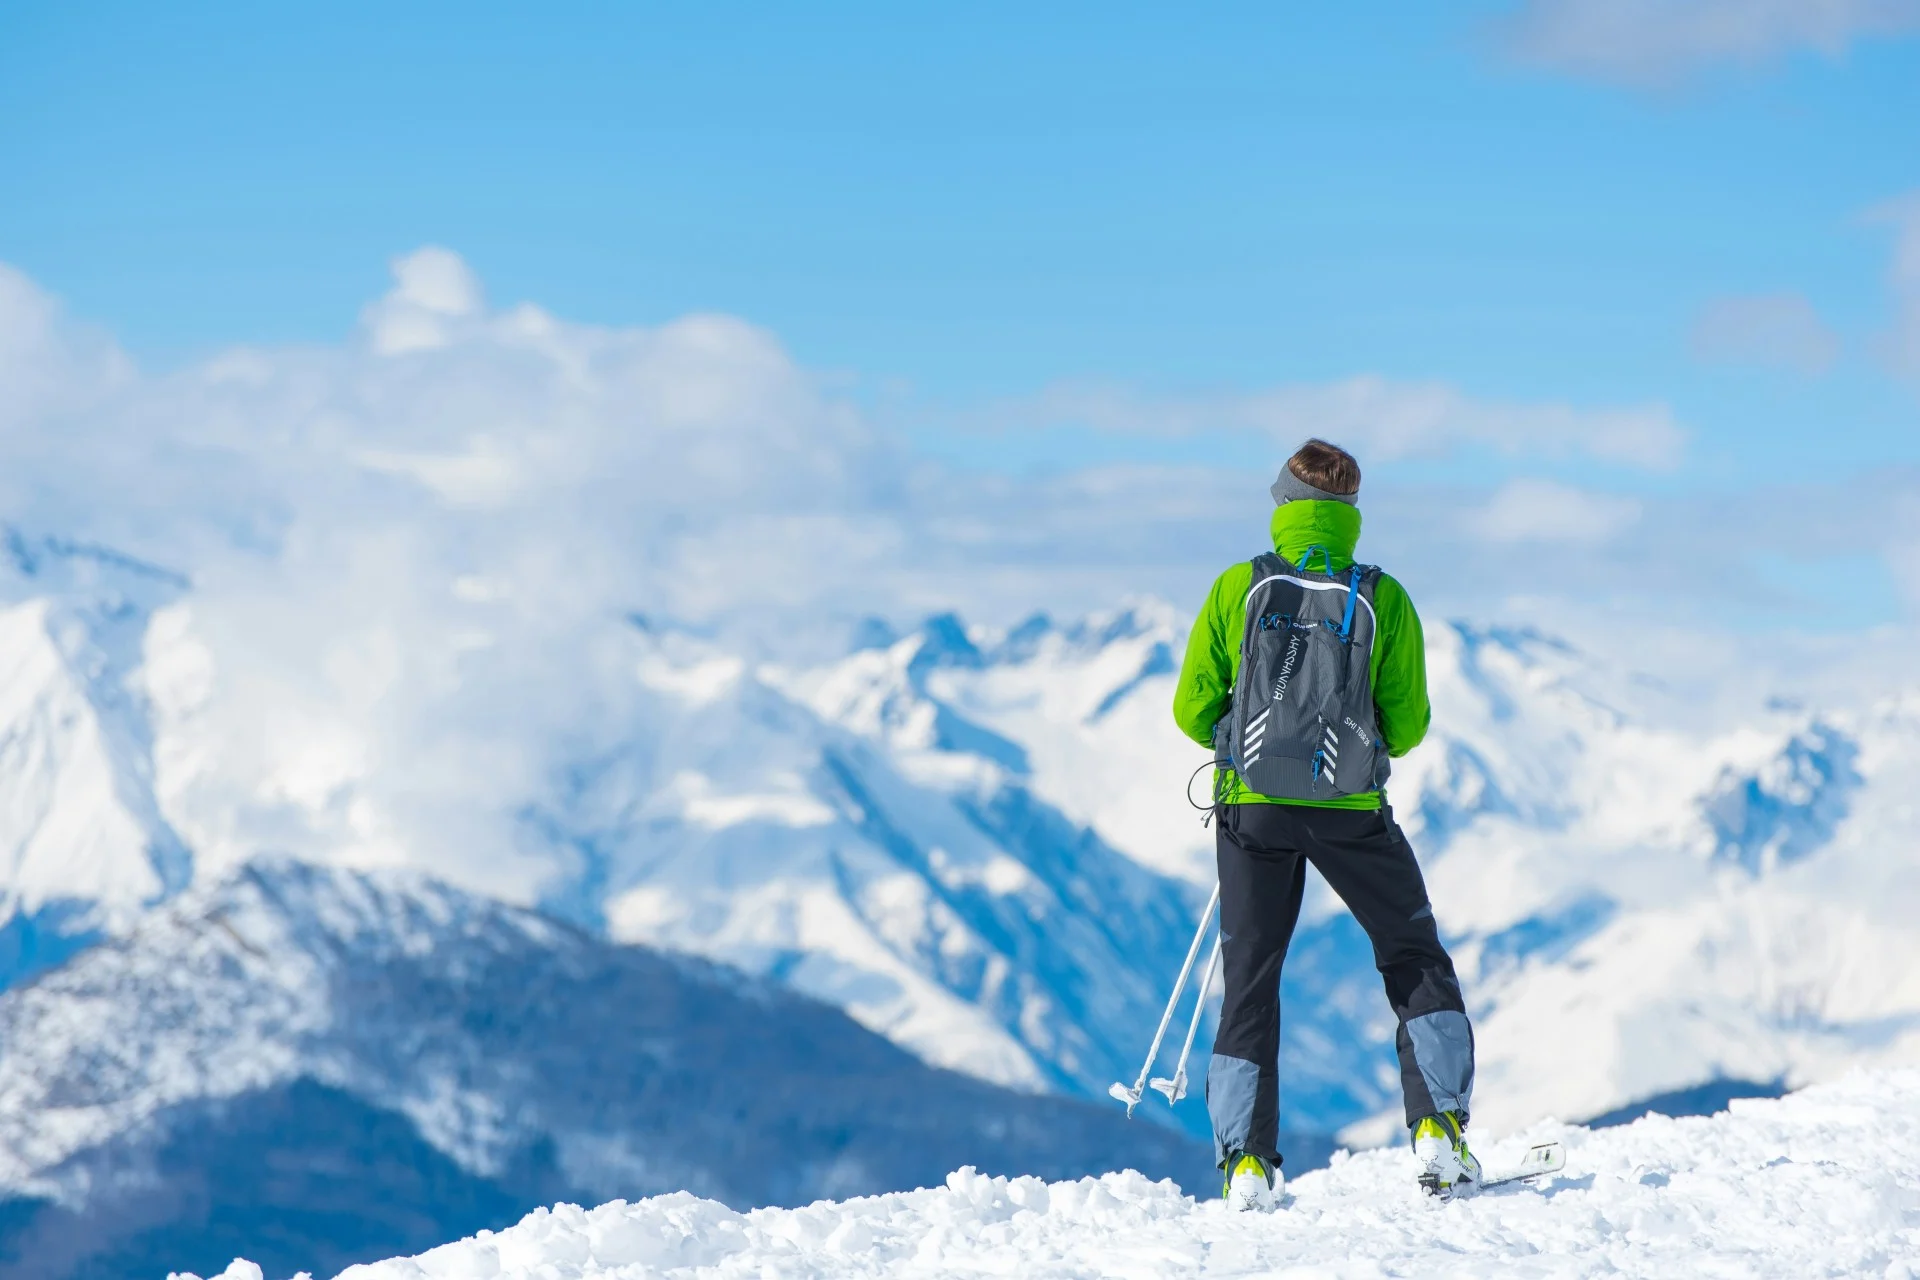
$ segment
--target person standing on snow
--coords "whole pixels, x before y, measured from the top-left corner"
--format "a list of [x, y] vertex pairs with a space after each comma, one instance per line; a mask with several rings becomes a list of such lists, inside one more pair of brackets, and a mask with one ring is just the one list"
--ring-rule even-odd
[[1236, 1209], [1270, 1209], [1279, 1196], [1278, 1106], [1279, 990], [1282, 965], [1301, 906], [1307, 866], [1311, 862], [1367, 932], [1398, 1024], [1397, 1045], [1409, 1128], [1427, 1189], [1450, 1196], [1478, 1182], [1481, 1168], [1464, 1140], [1474, 1071], [1473, 1036], [1452, 962], [1441, 943], [1419, 865], [1382, 795], [1389, 761], [1419, 744], [1430, 723], [1421, 623], [1403, 587], [1377, 568], [1356, 563], [1361, 468], [1347, 451], [1315, 438], [1296, 451], [1273, 485], [1272, 551], [1220, 574], [1190, 634], [1172, 711], [1183, 732], [1216, 751], [1215, 805], [1224, 1001], [1205, 1090], [1226, 1199]]

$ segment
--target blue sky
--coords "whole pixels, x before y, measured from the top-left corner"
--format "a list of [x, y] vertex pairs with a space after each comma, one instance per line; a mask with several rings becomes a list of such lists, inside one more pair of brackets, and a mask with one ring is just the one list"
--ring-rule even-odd
[[[57, 5], [13, 3], [0, 18], [0, 256], [159, 370], [233, 344], [338, 343], [401, 253], [431, 242], [463, 254], [497, 304], [525, 298], [584, 322], [651, 325], [691, 311], [728, 311], [772, 330], [807, 368], [848, 389], [924, 454], [975, 469], [1041, 473], [1108, 461], [1219, 462], [1270, 470], [1274, 438], [1204, 421], [1222, 399], [1361, 377], [1450, 388], [1475, 404], [1666, 411], [1686, 443], [1660, 464], [1473, 440], [1383, 454], [1373, 475], [1426, 484], [1525, 474], [1664, 496], [1802, 481], [1811, 436], [1839, 474], [1920, 461], [1920, 370], [1893, 368], [1903, 298], [1894, 281], [1895, 247], [1920, 219], [1875, 212], [1920, 190], [1920, 16], [1900, 5], [1763, 3], [1748, 30], [1713, 24], [1734, 0], [1622, 0], [1594, 34], [1602, 0], [1443, 4], [1398, 0], [1344, 5]], [[1058, 387], [1099, 385], [1144, 405], [1124, 430], [1080, 415]]]

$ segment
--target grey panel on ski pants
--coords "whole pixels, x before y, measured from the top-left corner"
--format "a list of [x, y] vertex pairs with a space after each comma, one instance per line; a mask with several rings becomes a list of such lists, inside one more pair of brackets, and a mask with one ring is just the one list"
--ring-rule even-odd
[[1307, 864], [1312, 863], [1369, 936], [1388, 999], [1399, 1021], [1396, 1037], [1408, 1126], [1443, 1109], [1468, 1113], [1474, 1072], [1473, 1036], [1451, 960], [1441, 944], [1419, 865], [1389, 810], [1350, 810], [1258, 803], [1220, 806], [1216, 837], [1223, 947], [1224, 1002], [1206, 1085], [1218, 1161], [1242, 1150], [1277, 1163], [1280, 972], [1301, 908]]

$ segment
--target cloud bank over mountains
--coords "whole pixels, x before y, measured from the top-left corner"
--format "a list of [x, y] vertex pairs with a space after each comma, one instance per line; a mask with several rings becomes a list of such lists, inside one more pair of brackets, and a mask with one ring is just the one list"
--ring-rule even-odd
[[[17, 273], [0, 275], [0, 359], [11, 393], [0, 443], [0, 509], [22, 533], [113, 546], [191, 579], [191, 590], [157, 602], [137, 664], [165, 747], [156, 760], [158, 796], [201, 865], [215, 869], [264, 848], [367, 865], [410, 862], [416, 850], [460, 850], [477, 887], [526, 901], [548, 865], [501, 814], [553, 788], [552, 763], [615, 753], [656, 710], [630, 674], [635, 617], [696, 629], [740, 654], [800, 665], [840, 654], [857, 620], [878, 614], [902, 625], [950, 608], [977, 623], [1005, 626], [1040, 609], [1068, 617], [1151, 596], [1191, 609], [1219, 569], [1260, 549], [1270, 504], [1265, 470], [1112, 463], [1029, 478], [933, 464], [749, 322], [699, 314], [647, 329], [577, 325], [529, 304], [496, 307], [457, 254], [429, 247], [396, 261], [394, 284], [338, 346], [231, 349], [177, 371], [150, 374]], [[1334, 386], [1286, 388], [1238, 399], [1060, 398], [1114, 430], [1263, 433], [1275, 462], [1310, 430], [1352, 439], [1372, 456], [1427, 458], [1450, 480], [1416, 488], [1371, 482], [1363, 554], [1391, 566], [1428, 613], [1544, 619], [1574, 634], [1609, 634], [1608, 610], [1632, 609], [1641, 651], [1669, 630], [1674, 678], [1711, 680], [1732, 631], [1835, 630], [1906, 617], [1920, 601], [1920, 530], [1910, 518], [1920, 477], [1900, 472], [1775, 492], [1614, 493], [1585, 477], [1684, 461], [1685, 433], [1666, 410], [1514, 406], [1364, 374]], [[1480, 459], [1505, 457], [1509, 479], [1475, 481]], [[1813, 540], [1782, 540], [1787, 512]], [[1771, 661], [1795, 650], [1766, 640]]]
[[[1099, 462], [1058, 474], [1029, 476], [931, 462], [844, 388], [797, 363], [775, 335], [729, 315], [692, 315], [649, 329], [575, 324], [531, 304], [491, 305], [471, 268], [448, 249], [426, 248], [396, 260], [394, 284], [339, 345], [230, 349], [176, 371], [150, 374], [16, 271], [0, 272], [0, 510], [24, 530], [118, 546], [195, 579], [195, 630], [303, 675], [322, 702], [393, 707], [392, 689], [430, 691], [484, 678], [506, 702], [519, 670], [592, 667], [558, 639], [621, 623], [608, 603], [713, 627], [747, 626], [782, 651], [875, 612], [905, 621], [953, 607], [982, 622], [1010, 622], [1039, 606], [1073, 613], [1148, 594], [1191, 608], [1217, 569], [1258, 549], [1267, 517], [1266, 474], [1241, 467]], [[1773, 512], [1789, 505], [1822, 529], [1822, 542], [1888, 568], [1911, 562], [1912, 532], [1899, 524], [1917, 482], [1895, 471], [1861, 486], [1838, 474], [1772, 493], [1672, 487], [1691, 465], [1687, 430], [1669, 407], [1503, 402], [1446, 385], [1360, 374], [1334, 382], [1201, 397], [1069, 383], [991, 409], [958, 429], [1013, 433], [1068, 422], [1103, 433], [1236, 440], [1278, 460], [1307, 433], [1348, 441], [1372, 468], [1365, 555], [1393, 566], [1421, 600], [1455, 612], [1662, 600], [1662, 617], [1710, 625], [1767, 602], [1778, 578], [1757, 562], [1777, 536]], [[1695, 585], [1677, 602], [1646, 579], [1644, 565], [1689, 563]], [[1920, 601], [1894, 570], [1873, 616], [1888, 621]], [[1460, 554], [1475, 545], [1500, 548], [1500, 574], [1461, 575]], [[1393, 460], [1417, 461], [1438, 482], [1393, 485]], [[559, 731], [583, 710], [543, 703], [529, 713]]]
[[[906, 620], [951, 607], [985, 621], [1010, 621], [1041, 605], [1076, 611], [1147, 593], [1186, 604], [1221, 565], [1251, 553], [1265, 528], [1267, 476], [1238, 467], [1091, 461], [1082, 469], [1038, 477], [934, 463], [861, 405], [856, 394], [800, 365], [772, 333], [729, 315], [691, 315], [650, 329], [577, 325], [528, 303], [497, 307], [456, 253], [430, 247], [396, 260], [394, 284], [340, 345], [231, 349], [174, 372], [144, 373], [102, 332], [73, 318], [18, 271], [0, 272], [0, 509], [23, 528], [117, 546], [194, 576], [202, 599], [225, 601], [233, 628], [262, 628], [254, 649], [294, 653], [374, 681], [382, 645], [423, 628], [467, 664], [505, 643], [501, 625], [562, 632], [616, 600], [712, 626], [770, 607], [789, 614], [778, 645], [803, 643], [805, 629], [876, 612]], [[1589, 602], [1647, 590], [1636, 569], [1652, 554], [1713, 566], [1696, 590], [1709, 620], [1771, 588], [1751, 562], [1772, 536], [1769, 507], [1817, 511], [1827, 541], [1894, 565], [1910, 556], [1897, 525], [1914, 481], [1894, 472], [1862, 488], [1839, 474], [1775, 493], [1673, 491], [1692, 465], [1688, 431], [1668, 406], [1504, 402], [1447, 385], [1359, 374], [1333, 382], [1198, 396], [1069, 383], [953, 421], [959, 431], [1012, 433], [1068, 425], [1105, 434], [1237, 441], [1277, 461], [1308, 433], [1351, 443], [1370, 467], [1367, 552], [1449, 609], [1498, 610], [1519, 596]], [[1487, 538], [1504, 545], [1523, 592], [1453, 572], [1459, 548]], [[1893, 271], [1901, 322], [1894, 350], [1913, 365], [1912, 252], [1905, 233]], [[1392, 485], [1394, 461], [1417, 462], [1441, 483]], [[315, 650], [359, 634], [354, 661]]]

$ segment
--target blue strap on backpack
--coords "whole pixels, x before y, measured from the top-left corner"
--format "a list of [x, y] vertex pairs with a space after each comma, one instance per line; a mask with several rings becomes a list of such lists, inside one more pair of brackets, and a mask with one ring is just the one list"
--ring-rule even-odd
[[[1361, 566], [1356, 562], [1351, 567], [1349, 582], [1349, 592], [1339, 633], [1343, 641], [1350, 640], [1357, 596], [1362, 574]], [[1298, 567], [1304, 571], [1310, 571], [1311, 561], [1315, 552], [1320, 553], [1327, 575], [1331, 576], [1335, 573], [1329, 549], [1322, 544], [1314, 544], [1305, 550]]]
[[1322, 556], [1326, 574], [1330, 576], [1335, 572], [1332, 564], [1330, 551], [1323, 545], [1315, 544], [1308, 547], [1299, 563], [1299, 568], [1304, 571], [1311, 571], [1311, 561], [1314, 553], [1319, 552]]

